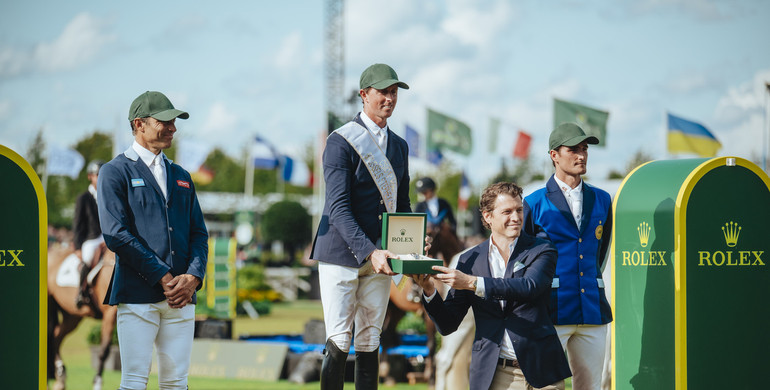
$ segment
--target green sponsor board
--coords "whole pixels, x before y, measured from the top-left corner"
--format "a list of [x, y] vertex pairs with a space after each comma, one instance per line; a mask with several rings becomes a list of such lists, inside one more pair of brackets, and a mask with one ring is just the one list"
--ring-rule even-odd
[[[282, 343], [270, 343], [212, 339], [203, 339], [195, 338], [193, 342], [189, 372], [189, 376], [227, 378], [266, 381], [278, 381], [288, 353], [288, 344]], [[157, 354], [153, 353], [152, 372], [157, 374], [158, 367]]]
[[[656, 161], [643, 165], [629, 175], [619, 189], [614, 204], [612, 283], [612, 301], [614, 317], [612, 338], [613, 386], [618, 389], [701, 389], [746, 388], [765, 381], [763, 364], [769, 342], [765, 325], [770, 319], [770, 306], [766, 302], [770, 296], [770, 272], [764, 255], [770, 251], [765, 224], [770, 218], [770, 180], [755, 164], [739, 158], [722, 157], [711, 159]], [[715, 368], [720, 375], [710, 375]]]
[[47, 320], [47, 288], [46, 284], [47, 268], [47, 207], [41, 183], [31, 166], [18, 154], [4, 146], [0, 145], [0, 178], [2, 182], [0, 193], [0, 267], [0, 285], [3, 291], [0, 307], [2, 314], [0, 322], [0, 374], [4, 389], [46, 389]]
[[207, 306], [213, 310], [213, 316], [217, 318], [234, 318], [236, 313], [236, 305], [237, 301], [236, 292], [236, 272], [235, 261], [237, 249], [237, 244], [235, 238], [210, 238], [208, 243], [209, 245], [209, 254], [205, 281], [206, 301]]

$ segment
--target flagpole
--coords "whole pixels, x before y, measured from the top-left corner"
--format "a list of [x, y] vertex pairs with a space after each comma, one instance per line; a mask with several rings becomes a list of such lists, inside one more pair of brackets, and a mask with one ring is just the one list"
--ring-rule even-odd
[[45, 193], [47, 189], [48, 173], [48, 162], [50, 158], [50, 146], [46, 146], [44, 155], [46, 156], [45, 162], [43, 165], [43, 176], [42, 181], [44, 193]]
[[283, 170], [285, 166], [285, 159], [282, 158], [279, 162], [278, 166], [276, 169], [277, 176], [276, 174], [277, 185], [276, 189], [278, 193], [285, 195], [285, 184], [283, 176]]
[[770, 95], [770, 82], [765, 81], [765, 127], [762, 133], [762, 170], [767, 172], [767, 134], [770, 129], [770, 123], [768, 123], [768, 110], [770, 110], [770, 106], [768, 108], [767, 95]]
[[245, 179], [245, 184], [244, 195], [250, 198], [253, 194], [254, 168], [254, 164], [251, 152], [252, 147], [247, 147], [246, 157], [246, 161], [245, 172], [246, 170]]

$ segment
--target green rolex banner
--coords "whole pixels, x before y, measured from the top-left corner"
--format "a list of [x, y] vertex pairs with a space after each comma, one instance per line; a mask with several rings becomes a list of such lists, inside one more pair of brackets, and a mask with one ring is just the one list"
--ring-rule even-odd
[[0, 193], [0, 267], [0, 284], [3, 292], [0, 301], [0, 362], [0, 387], [10, 389], [46, 389], [47, 327], [47, 208], [45, 195], [39, 178], [27, 161], [7, 147], [0, 145], [0, 174], [3, 189]]
[[464, 123], [441, 113], [428, 109], [427, 120], [428, 129], [427, 136], [427, 150], [450, 150], [463, 155], [469, 155], [472, 150], [472, 139], [470, 127]]
[[[767, 325], [770, 321], [770, 242], [767, 238], [767, 222], [770, 218], [770, 177], [754, 163], [738, 157], [719, 157], [710, 159], [659, 160], [643, 164], [627, 175], [617, 191], [613, 203], [611, 279], [612, 329], [611, 375], [614, 388], [639, 390], [734, 389], [749, 389], [767, 381]], [[718, 367], [719, 375], [708, 375], [713, 367]]]
[[576, 103], [558, 99], [554, 99], [554, 119], [553, 124], [554, 128], [565, 122], [574, 122], [582, 127], [586, 134], [596, 136], [600, 141], [597, 146], [602, 147], [606, 146], [606, 127], [609, 114], [608, 112], [586, 106]]

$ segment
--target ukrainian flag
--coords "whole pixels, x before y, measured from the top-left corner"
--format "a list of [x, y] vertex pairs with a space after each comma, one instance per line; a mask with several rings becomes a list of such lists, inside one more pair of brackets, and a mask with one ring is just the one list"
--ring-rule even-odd
[[678, 153], [691, 153], [699, 155], [701, 157], [712, 157], [716, 156], [716, 152], [721, 148], [721, 144], [708, 129], [701, 124], [680, 118], [671, 114], [667, 114], [668, 130], [668, 151], [673, 154]]

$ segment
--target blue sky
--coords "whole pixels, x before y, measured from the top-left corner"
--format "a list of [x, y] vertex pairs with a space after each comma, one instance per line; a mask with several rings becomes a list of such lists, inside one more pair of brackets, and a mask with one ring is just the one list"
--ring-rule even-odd
[[[770, 2], [758, 0], [521, 1], [469, 0], [429, 1], [394, 0], [383, 2], [348, 0], [345, 9], [345, 89], [356, 89], [361, 71], [373, 62], [391, 64], [412, 89], [402, 92], [390, 127], [402, 136], [407, 123], [424, 134], [427, 106], [462, 120], [473, 128], [474, 152], [470, 157], [450, 155], [455, 166], [466, 169], [473, 184], [480, 187], [499, 168], [501, 156], [509, 156], [518, 128], [533, 134], [532, 154], [536, 164], [547, 168], [547, 138], [552, 126], [552, 101], [554, 96], [610, 111], [606, 148], [590, 150], [589, 177], [602, 178], [612, 169], [622, 170], [633, 153], [639, 149], [657, 158], [665, 158], [665, 111], [705, 124], [724, 145], [719, 155], [735, 155], [761, 161], [765, 101], [764, 82], [770, 80], [770, 22]], [[0, 142], [23, 154], [41, 127], [48, 143], [68, 147], [98, 128], [131, 139], [126, 115], [132, 99], [146, 90], [163, 90], [178, 107], [191, 113], [190, 120], [178, 122], [178, 137], [220, 147], [233, 157], [241, 156], [250, 139], [258, 133], [286, 153], [300, 153], [324, 129], [323, 1], [280, 1], [164, 2], [42, 1], [5, 2], [0, 7]], [[496, 153], [487, 152], [489, 117], [498, 117], [504, 125]], [[431, 172], [428, 164], [416, 159], [412, 164], [412, 175]]]

